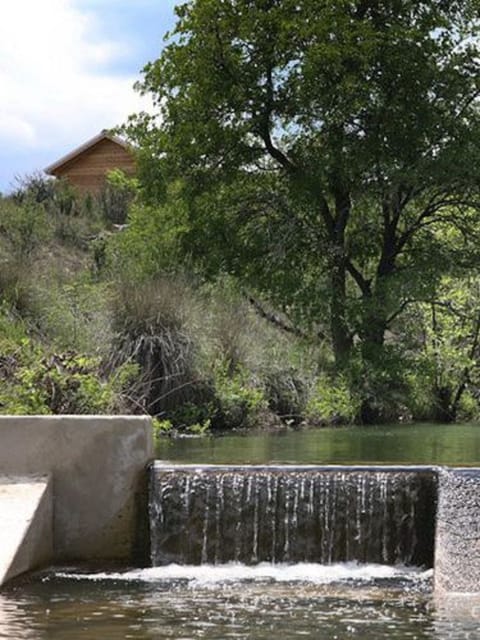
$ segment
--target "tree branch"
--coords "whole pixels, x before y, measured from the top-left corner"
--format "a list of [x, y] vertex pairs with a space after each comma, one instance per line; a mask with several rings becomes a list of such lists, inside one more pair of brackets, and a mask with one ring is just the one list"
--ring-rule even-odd
[[[428, 204], [418, 216], [416, 220], [404, 231], [398, 239], [396, 245], [396, 255], [400, 254], [403, 249], [408, 242], [414, 235], [418, 231], [422, 228], [440, 220], [439, 218], [433, 219], [433, 216], [446, 207], [473, 206], [478, 206], [478, 203], [467, 199], [450, 197], [444, 193], [442, 194], [438, 193], [431, 197]], [[436, 200], [436, 197], [441, 198]]]
[[[245, 294], [248, 301], [258, 315], [286, 333], [289, 333], [303, 339], [308, 339], [310, 336], [297, 327], [290, 325], [285, 322], [276, 314], [265, 309], [259, 301], [249, 294]], [[325, 340], [326, 336], [324, 333], [319, 331], [316, 335], [321, 340]]]
[[354, 280], [360, 289], [363, 295], [369, 297], [371, 294], [371, 281], [365, 278], [361, 273], [355, 266], [348, 257], [345, 260], [345, 267], [347, 271]]
[[412, 304], [413, 303], [419, 302], [419, 300], [413, 299], [405, 299], [401, 304], [386, 320], [385, 322], [386, 322], [387, 327], [400, 315], [401, 315], [408, 305]]
[[269, 65], [266, 71], [266, 88], [265, 109], [260, 117], [260, 125], [258, 133], [263, 141], [266, 149], [270, 156], [282, 166], [288, 173], [293, 174], [297, 172], [297, 167], [288, 157], [285, 153], [280, 150], [273, 142], [271, 135], [271, 120], [273, 111], [274, 101], [273, 67]]

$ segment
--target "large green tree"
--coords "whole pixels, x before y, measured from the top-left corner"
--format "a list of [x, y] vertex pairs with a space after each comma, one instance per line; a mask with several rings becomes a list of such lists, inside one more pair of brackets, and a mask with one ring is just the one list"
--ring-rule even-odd
[[208, 272], [226, 271], [239, 277], [244, 285], [305, 324], [312, 323], [329, 335], [338, 368], [349, 363], [354, 345], [359, 345], [364, 362], [382, 359], [386, 332], [409, 302], [431, 296], [432, 288], [453, 259], [442, 242], [442, 228], [455, 225], [470, 239], [475, 230], [480, 188], [479, 44], [477, 34], [480, 6], [479, 0], [191, 0], [176, 7], [178, 22], [160, 58], [146, 66], [140, 90], [153, 96], [158, 114], [134, 116], [125, 129], [140, 147], [141, 180], [151, 200], [166, 198], [164, 184], [176, 180], [188, 205], [188, 226], [183, 218], [181, 237], [185, 251]]

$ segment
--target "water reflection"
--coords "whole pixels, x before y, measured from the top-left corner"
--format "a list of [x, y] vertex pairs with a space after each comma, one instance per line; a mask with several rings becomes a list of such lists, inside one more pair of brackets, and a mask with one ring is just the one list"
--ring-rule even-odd
[[270, 463], [289, 464], [415, 464], [463, 466], [480, 466], [480, 425], [423, 425], [397, 425], [377, 427], [360, 427], [315, 429], [298, 432], [262, 433], [244, 435], [232, 434], [219, 437], [198, 438], [162, 439], [157, 450], [157, 457], [174, 462], [184, 462], [226, 464], [263, 464]]
[[29, 622], [28, 617], [24, 615], [24, 603], [16, 599], [9, 596], [4, 596], [0, 595], [0, 638], [15, 638], [29, 640], [36, 640], [42, 638], [31, 626]]

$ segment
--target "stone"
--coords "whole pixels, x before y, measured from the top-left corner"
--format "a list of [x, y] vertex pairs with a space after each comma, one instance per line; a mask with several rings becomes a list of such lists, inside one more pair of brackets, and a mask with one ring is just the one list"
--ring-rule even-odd
[[480, 595], [480, 469], [440, 469], [435, 548], [434, 586], [436, 595], [451, 594]]

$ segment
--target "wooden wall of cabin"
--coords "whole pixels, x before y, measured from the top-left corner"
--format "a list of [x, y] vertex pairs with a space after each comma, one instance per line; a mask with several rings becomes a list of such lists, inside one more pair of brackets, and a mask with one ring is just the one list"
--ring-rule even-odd
[[65, 178], [82, 193], [98, 193], [104, 185], [106, 174], [113, 169], [120, 169], [130, 176], [135, 173], [135, 164], [133, 155], [120, 145], [108, 139], [103, 139], [58, 169], [54, 174], [59, 178]]

